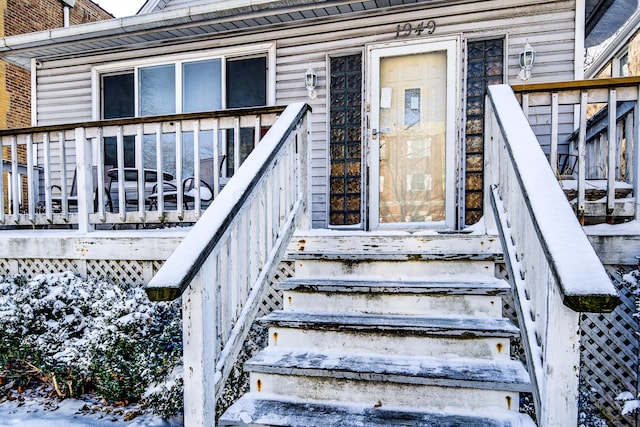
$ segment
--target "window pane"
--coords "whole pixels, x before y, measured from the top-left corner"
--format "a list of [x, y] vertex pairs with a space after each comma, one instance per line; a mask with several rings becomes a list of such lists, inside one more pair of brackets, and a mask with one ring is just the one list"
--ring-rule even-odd
[[176, 95], [175, 80], [175, 65], [168, 65], [140, 68], [139, 73], [139, 102], [140, 116], [175, 114]]
[[217, 110], [222, 109], [221, 88], [221, 59], [183, 63], [183, 112], [187, 113]]
[[266, 106], [266, 57], [253, 58], [227, 61], [226, 67], [227, 77], [227, 108], [233, 108], [259, 106]]
[[123, 74], [103, 76], [102, 80], [103, 90], [103, 119], [111, 119], [135, 116], [134, 87], [134, 74], [131, 72]]

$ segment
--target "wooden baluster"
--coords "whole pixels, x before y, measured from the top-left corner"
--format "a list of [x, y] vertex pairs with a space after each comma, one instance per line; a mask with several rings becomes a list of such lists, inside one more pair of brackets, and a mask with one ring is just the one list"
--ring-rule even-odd
[[[180, 220], [183, 220], [184, 216], [184, 208], [182, 187], [183, 177], [183, 172], [182, 167], [183, 161], [182, 154], [183, 146], [182, 123], [178, 121], [175, 126], [175, 136], [176, 142], [175, 146], [176, 150], [175, 154], [176, 162], [176, 188], [177, 202], [176, 200], [177, 215]], [[159, 176], [157, 181], [161, 183]]]
[[617, 110], [617, 98], [615, 89], [609, 89], [608, 122], [608, 154], [607, 158], [608, 162], [607, 167], [607, 206], [606, 210], [607, 214], [607, 222], [611, 223], [615, 205], [615, 186], [616, 164], [616, 158], [617, 138], [616, 134]]
[[[162, 125], [158, 123], [155, 130], [156, 158], [156, 166], [157, 172], [159, 176], [163, 176], [163, 165], [162, 142]], [[161, 181], [156, 185], [157, 203], [157, 216], [160, 221], [164, 218], [164, 186]]]
[[550, 147], [550, 151], [549, 160], [551, 168], [555, 174], [558, 174], [558, 136], [559, 106], [559, 97], [558, 93], [552, 93], [551, 98], [551, 126]]
[[51, 165], [50, 134], [46, 131], [43, 136], [44, 177], [45, 211], [45, 218], [47, 222], [52, 223], [53, 221], [52, 196]]
[[[144, 132], [143, 125], [139, 124], [136, 130], [135, 142], [136, 148], [135, 152], [136, 158], [137, 175], [138, 177], [136, 181], [138, 187], [137, 191], [138, 201], [137, 200], [138, 208], [138, 216], [140, 221], [144, 222], [145, 218], [146, 192], [146, 177], [144, 171], [145, 164], [144, 159], [144, 149], [143, 144]], [[157, 171], [157, 177], [161, 176], [159, 171]]]
[[586, 133], [587, 119], [586, 120], [588, 91], [581, 91], [580, 108], [578, 150], [578, 174], [577, 191], [578, 195], [577, 206], [577, 214], [581, 224], [584, 224], [585, 206], [585, 191], [586, 143]]

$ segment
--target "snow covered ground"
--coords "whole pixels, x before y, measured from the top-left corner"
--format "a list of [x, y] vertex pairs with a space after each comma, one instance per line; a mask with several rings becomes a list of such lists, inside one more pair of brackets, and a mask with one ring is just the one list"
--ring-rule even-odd
[[6, 401], [0, 404], [0, 426], [43, 427], [67, 426], [72, 427], [104, 427], [108, 426], [115, 427], [179, 427], [183, 425], [182, 419], [173, 419], [168, 421], [149, 414], [140, 415], [129, 421], [124, 421], [125, 414], [136, 409], [132, 407], [124, 408], [109, 408], [107, 413], [103, 410], [97, 411], [90, 410], [91, 404], [80, 400], [72, 399], [56, 402], [49, 400], [45, 401], [40, 399], [27, 398], [23, 401]]

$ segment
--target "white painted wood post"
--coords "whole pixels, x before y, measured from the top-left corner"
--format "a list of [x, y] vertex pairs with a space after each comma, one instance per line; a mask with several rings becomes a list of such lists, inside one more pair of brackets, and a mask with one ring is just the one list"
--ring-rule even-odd
[[93, 205], [92, 160], [91, 143], [87, 140], [85, 128], [76, 128], [75, 133], [76, 161], [76, 179], [78, 203], [78, 231], [87, 233], [91, 227], [89, 220], [89, 215], [93, 210]]
[[184, 394], [184, 425], [191, 427], [211, 427], [216, 425], [216, 395], [215, 391], [216, 373], [216, 360], [217, 334], [215, 297], [212, 284], [216, 281], [215, 268], [217, 257], [208, 257], [195, 277], [182, 295], [183, 333]]
[[549, 286], [546, 306], [548, 310], [543, 359], [543, 374], [545, 378], [541, 392], [541, 413], [538, 420], [539, 426], [554, 427], [565, 427], [574, 423], [578, 418], [578, 394], [580, 355], [580, 313], [576, 312], [564, 305], [557, 286]]

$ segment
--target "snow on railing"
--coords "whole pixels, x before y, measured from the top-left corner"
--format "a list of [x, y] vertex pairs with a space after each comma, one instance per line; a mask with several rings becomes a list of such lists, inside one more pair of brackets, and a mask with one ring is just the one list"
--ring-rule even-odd
[[491, 200], [496, 224], [501, 238], [510, 280], [514, 289], [514, 297], [534, 390], [534, 397], [539, 426], [563, 426], [576, 425], [577, 415], [580, 338], [579, 324], [580, 312], [610, 312], [618, 303], [617, 293], [581, 227], [558, 183], [537, 140], [510, 87], [506, 85], [489, 86], [487, 102], [485, 153], [486, 157], [486, 200]]
[[281, 107], [260, 107], [154, 117], [145, 117], [19, 129], [0, 130], [0, 139], [3, 149], [3, 170], [8, 178], [8, 186], [0, 179], [0, 191], [9, 202], [5, 207], [5, 198], [0, 198], [0, 225], [42, 226], [57, 225], [77, 225], [80, 230], [89, 231], [99, 224], [196, 222], [209, 203], [239, 167], [245, 158], [285, 108]]
[[544, 145], [548, 146], [549, 162], [561, 181], [581, 222], [601, 222], [605, 220], [609, 222], [638, 218], [640, 212], [636, 209], [639, 186], [638, 173], [640, 151], [638, 145], [638, 122], [639, 112], [637, 106], [640, 96], [640, 78], [636, 77], [518, 85], [512, 87], [520, 98], [523, 110]]
[[308, 105], [294, 103], [287, 108], [179, 246], [147, 286], [147, 292], [152, 300], [170, 300], [182, 296], [185, 387], [185, 426], [215, 426], [216, 402], [256, 315], [264, 295], [284, 253], [297, 223], [307, 228], [306, 206], [308, 193], [306, 176], [308, 129]]

